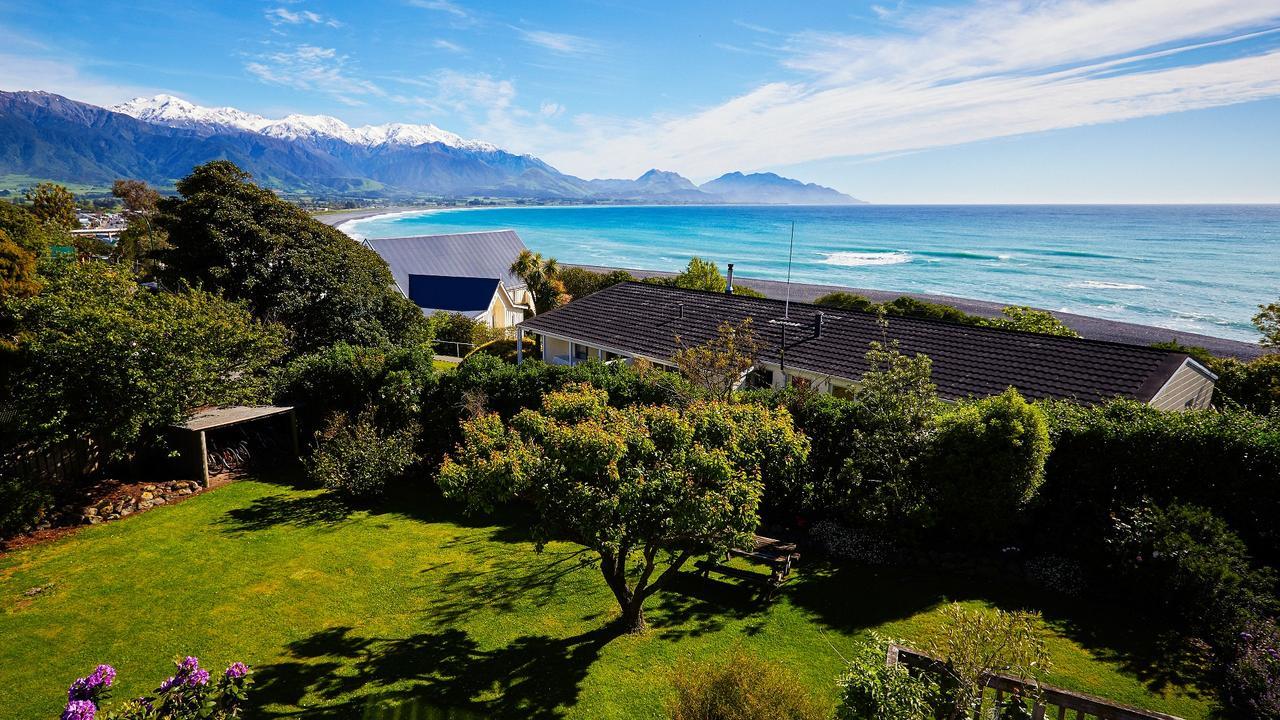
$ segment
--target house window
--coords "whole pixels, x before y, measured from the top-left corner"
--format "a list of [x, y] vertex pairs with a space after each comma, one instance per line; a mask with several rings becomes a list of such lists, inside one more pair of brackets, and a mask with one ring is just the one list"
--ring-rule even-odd
[[573, 346], [573, 352], [574, 360], [584, 362], [588, 360], [588, 354], [589, 350], [587, 346], [575, 343]]
[[751, 389], [768, 389], [773, 387], [774, 379], [774, 372], [765, 368], [755, 367], [748, 373], [743, 382], [744, 387]]

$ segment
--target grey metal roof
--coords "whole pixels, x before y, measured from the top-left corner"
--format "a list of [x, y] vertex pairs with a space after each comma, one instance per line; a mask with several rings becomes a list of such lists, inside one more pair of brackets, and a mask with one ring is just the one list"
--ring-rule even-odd
[[292, 411], [293, 406], [231, 406], [204, 409], [194, 414], [185, 421], [174, 426], [183, 429], [193, 431], [209, 430], [285, 413]]
[[510, 230], [363, 240], [386, 261], [399, 288], [406, 294], [409, 290], [409, 275], [426, 275], [501, 279], [508, 289], [523, 287], [525, 283], [510, 271], [510, 266], [526, 247], [517, 234]]
[[[1149, 401], [1188, 356], [1141, 346], [972, 326], [908, 317], [891, 317], [883, 330], [874, 315], [801, 303], [790, 303], [788, 321], [783, 322], [783, 301], [680, 289], [644, 283], [627, 282], [607, 288], [520, 323], [527, 332], [544, 333], [659, 360], [672, 357], [677, 348], [676, 336], [691, 346], [713, 339], [721, 322], [737, 323], [752, 317], [761, 360], [777, 365], [784, 355], [787, 367], [858, 381], [868, 368], [865, 355], [872, 341], [899, 340], [903, 353], [928, 355], [933, 361], [933, 379], [944, 398], [994, 395], [1013, 385], [1029, 398], [1064, 398], [1093, 403], [1117, 396]], [[821, 332], [816, 323], [821, 313]]]

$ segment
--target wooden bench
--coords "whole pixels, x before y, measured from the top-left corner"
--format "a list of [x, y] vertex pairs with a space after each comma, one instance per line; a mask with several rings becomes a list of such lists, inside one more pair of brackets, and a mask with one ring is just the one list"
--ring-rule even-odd
[[[694, 563], [703, 578], [708, 577], [711, 572], [741, 580], [760, 583], [766, 586], [770, 595], [788, 580], [793, 565], [800, 557], [795, 544], [783, 542], [772, 538], [755, 535], [751, 547], [747, 548], [729, 550], [720, 562], [710, 558]], [[768, 576], [732, 567], [726, 564], [733, 557], [741, 557], [751, 562], [768, 566], [771, 571]]]

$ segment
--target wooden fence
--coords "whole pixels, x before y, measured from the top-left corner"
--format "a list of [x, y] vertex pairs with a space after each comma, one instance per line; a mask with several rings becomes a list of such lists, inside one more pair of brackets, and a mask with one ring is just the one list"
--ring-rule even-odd
[[[1091, 696], [1045, 685], [1040, 685], [1038, 695], [1039, 699], [1032, 712], [1033, 720], [1086, 720], [1091, 717], [1100, 720], [1182, 720], [1171, 715], [1129, 707]], [[1035, 688], [1011, 677], [1000, 675], [991, 675], [986, 678], [986, 685], [989, 691], [984, 696], [981, 708], [976, 709], [973, 715], [975, 719], [984, 717], [983, 712], [999, 706], [1006, 698], [1015, 696], [1036, 697]], [[887, 663], [891, 665], [902, 664], [912, 668], [926, 668], [940, 664], [939, 659], [896, 645], [891, 645], [888, 651]]]
[[107, 458], [101, 444], [90, 438], [73, 438], [43, 449], [19, 448], [0, 455], [0, 477], [16, 476], [29, 482], [50, 485], [73, 484], [98, 471]]

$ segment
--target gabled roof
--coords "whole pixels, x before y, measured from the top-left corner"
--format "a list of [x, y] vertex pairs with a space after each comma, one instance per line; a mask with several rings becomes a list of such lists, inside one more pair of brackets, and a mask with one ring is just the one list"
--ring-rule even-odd
[[[785, 367], [857, 381], [867, 369], [865, 355], [872, 341], [899, 340], [903, 353], [928, 355], [933, 362], [933, 379], [942, 398], [997, 395], [1011, 385], [1030, 398], [1053, 398], [1095, 402], [1118, 396], [1149, 401], [1188, 356], [1147, 347], [972, 326], [908, 317], [891, 317], [884, 332], [873, 315], [808, 304], [791, 303], [786, 324], [783, 301], [704, 292], [633, 282], [616, 285], [522, 322], [522, 328], [659, 360], [670, 358], [677, 348], [676, 335], [687, 345], [701, 344], [714, 337], [721, 322], [737, 323], [752, 317], [762, 362], [778, 364], [785, 329]], [[820, 336], [815, 332], [818, 313], [825, 318]]]
[[495, 231], [393, 238], [367, 239], [363, 241], [386, 261], [399, 288], [405, 293], [409, 292], [409, 274], [478, 278], [501, 279], [508, 289], [523, 287], [525, 283], [510, 271], [510, 266], [526, 247], [514, 230]]
[[491, 304], [501, 281], [495, 278], [480, 278], [410, 274], [408, 278], [407, 291], [409, 299], [426, 312], [440, 311], [473, 314], [487, 310]]

